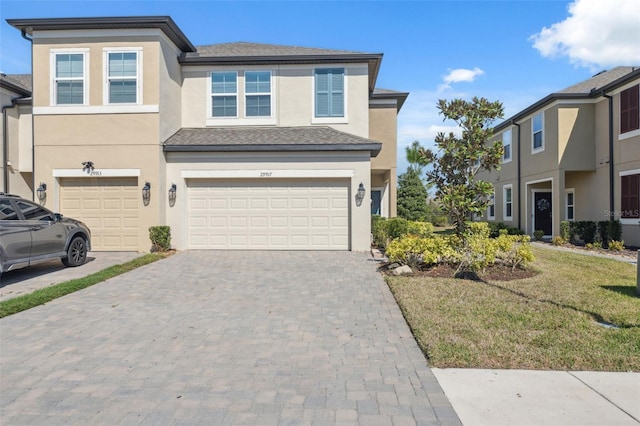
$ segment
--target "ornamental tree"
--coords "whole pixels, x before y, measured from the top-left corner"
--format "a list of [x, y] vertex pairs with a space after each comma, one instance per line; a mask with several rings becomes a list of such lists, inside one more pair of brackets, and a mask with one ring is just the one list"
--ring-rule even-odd
[[428, 193], [422, 181], [418, 172], [414, 169], [409, 167], [406, 172], [398, 177], [397, 210], [398, 216], [405, 219], [415, 221], [422, 220], [428, 214], [427, 205], [427, 201]]
[[493, 134], [491, 127], [492, 123], [503, 116], [503, 106], [499, 101], [491, 102], [484, 98], [474, 97], [471, 102], [460, 99], [455, 99], [451, 101], [439, 100], [438, 105], [439, 113], [444, 116], [444, 120], [453, 120], [461, 128], [461, 137], [457, 136], [452, 132], [447, 135], [439, 132], [435, 139], [436, 150], [421, 150], [420, 155], [434, 167], [426, 173], [428, 181], [433, 184], [436, 190], [436, 198], [440, 203], [444, 211], [448, 214], [458, 236], [464, 239], [466, 224], [473, 214], [479, 214], [486, 210], [491, 201], [494, 186], [490, 183], [476, 178], [477, 172], [499, 170], [503, 153], [501, 141], [489, 142]]

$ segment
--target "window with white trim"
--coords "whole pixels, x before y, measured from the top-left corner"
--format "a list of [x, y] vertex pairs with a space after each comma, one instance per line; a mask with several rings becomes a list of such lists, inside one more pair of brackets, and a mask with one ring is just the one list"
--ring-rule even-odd
[[488, 207], [487, 208], [487, 216], [488, 220], [495, 220], [495, 189], [490, 198], [490, 203]]
[[620, 132], [621, 134], [640, 129], [640, 85], [637, 85], [625, 90], [620, 93]]
[[211, 94], [212, 104], [211, 117], [237, 117], [237, 85], [238, 73], [234, 71], [229, 72], [211, 72]]
[[245, 80], [245, 117], [271, 117], [271, 71], [246, 71], [244, 76]]
[[569, 221], [574, 221], [575, 217], [575, 193], [573, 189], [568, 189], [566, 192], [566, 204], [565, 219]]
[[139, 54], [142, 52], [132, 51], [107, 51], [106, 58], [107, 102], [109, 104], [138, 104], [140, 95]]
[[344, 82], [345, 72], [344, 68], [317, 68], [315, 72], [315, 117], [344, 117], [344, 105], [345, 99]]
[[635, 219], [640, 218], [640, 174], [621, 175], [621, 206], [620, 219]]
[[538, 152], [544, 150], [544, 138], [543, 129], [544, 125], [543, 112], [535, 115], [532, 119], [532, 153]]
[[513, 221], [513, 213], [512, 190], [512, 185], [503, 185], [503, 220], [508, 221]]
[[86, 92], [85, 88], [86, 84], [86, 52], [71, 52], [55, 52], [53, 60], [53, 96], [52, 103], [55, 105], [82, 105], [86, 104]]
[[507, 163], [511, 161], [512, 159], [511, 149], [512, 145], [512, 130], [510, 129], [505, 131], [502, 135], [503, 153], [503, 163]]

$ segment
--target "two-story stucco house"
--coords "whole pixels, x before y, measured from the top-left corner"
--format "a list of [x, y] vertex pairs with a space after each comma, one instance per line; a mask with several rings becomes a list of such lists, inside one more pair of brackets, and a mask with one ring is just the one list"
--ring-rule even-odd
[[543, 230], [546, 236], [560, 235], [560, 221], [567, 220], [607, 221], [613, 218], [621, 220], [624, 243], [640, 247], [640, 114], [639, 103], [640, 67], [617, 67], [556, 93], [551, 94], [525, 109], [494, 128], [496, 139], [502, 141], [504, 148], [503, 163], [500, 172], [480, 173], [478, 177], [493, 183], [495, 191], [495, 202], [487, 211], [485, 219], [499, 221], [519, 228], [531, 235], [536, 230]]
[[20, 184], [3, 176], [4, 190], [32, 197], [36, 188], [46, 186], [46, 206], [87, 223], [91, 227], [94, 250], [150, 250], [148, 227], [155, 225], [170, 225], [173, 245], [176, 249], [367, 250], [370, 245], [370, 212], [395, 216], [397, 114], [409, 93], [375, 88], [383, 54], [247, 43], [229, 43], [195, 47], [169, 16], [7, 20], [32, 44], [32, 92], [13, 91], [18, 100], [8, 99], [3, 90], [3, 105], [24, 104], [24, 113], [7, 108], [9, 117], [32, 114], [18, 130], [11, 122], [5, 144], [11, 152], [19, 147], [19, 167], [11, 165], [26, 183]]

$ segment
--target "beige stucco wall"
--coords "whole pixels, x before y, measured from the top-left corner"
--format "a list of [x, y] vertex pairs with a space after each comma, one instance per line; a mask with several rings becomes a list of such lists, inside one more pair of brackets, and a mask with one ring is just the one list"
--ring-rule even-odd
[[186, 180], [180, 174], [184, 171], [200, 171], [213, 170], [217, 171], [250, 170], [256, 171], [301, 170], [335, 170], [352, 171], [354, 176], [350, 178], [350, 238], [352, 251], [365, 251], [370, 249], [370, 204], [364, 201], [359, 207], [354, 200], [360, 182], [367, 188], [371, 188], [369, 154], [361, 152], [333, 152], [320, 153], [167, 153], [167, 186], [174, 182], [177, 186], [176, 204], [169, 209], [167, 199], [167, 224], [171, 227], [172, 243], [177, 250], [184, 250], [187, 246], [187, 227]]
[[[5, 191], [5, 166], [8, 173], [7, 192], [32, 200], [33, 193], [32, 188], [32, 158], [31, 153], [32, 149], [31, 136], [31, 106], [16, 105], [5, 109], [6, 121], [7, 159], [4, 158], [4, 150], [0, 145], [0, 191]], [[0, 106], [10, 106], [12, 99], [18, 97], [13, 93], [0, 88]], [[4, 127], [0, 122], [0, 140], [5, 141]]]
[[379, 154], [375, 157], [371, 159], [372, 179], [372, 188], [379, 187], [385, 188], [387, 202], [383, 210], [389, 218], [397, 216], [397, 107], [394, 105], [390, 107], [375, 107], [369, 108], [369, 138], [382, 143], [382, 148]]
[[221, 67], [187, 66], [183, 67], [182, 111], [182, 127], [206, 127], [209, 114], [210, 71], [238, 71], [238, 119], [210, 120], [211, 126], [238, 125], [264, 125], [264, 120], [258, 119], [244, 118], [243, 85], [243, 75], [245, 70], [271, 70], [274, 76], [272, 91], [275, 95], [274, 121], [268, 124], [285, 127], [320, 125], [329, 126], [342, 131], [364, 137], [369, 137], [368, 92], [368, 77], [366, 64], [322, 64], [322, 68], [336, 67], [345, 68], [346, 80], [346, 118], [314, 119], [314, 65], [293, 65], [249, 66], [239, 67], [235, 66]]
[[[69, 37], [61, 38], [42, 38], [40, 33], [35, 31], [33, 41], [34, 107], [42, 107], [51, 106], [51, 86], [52, 82], [51, 69], [51, 49], [88, 49], [88, 60], [89, 66], [87, 79], [89, 83], [86, 87], [89, 95], [88, 104], [92, 106], [104, 105], [103, 96], [105, 79], [104, 48], [142, 48], [142, 101], [144, 105], [159, 105], [159, 79], [160, 53], [159, 42], [160, 36], [133, 36], [121, 37], [113, 36], [97, 38], [79, 38], [71, 33]], [[62, 106], [58, 108], [66, 108]]]
[[587, 104], [585, 105], [562, 105], [557, 108], [558, 118], [558, 124], [557, 128], [558, 136], [558, 162], [560, 168], [568, 171], [581, 170], [593, 170], [595, 165], [595, 135], [594, 104]]

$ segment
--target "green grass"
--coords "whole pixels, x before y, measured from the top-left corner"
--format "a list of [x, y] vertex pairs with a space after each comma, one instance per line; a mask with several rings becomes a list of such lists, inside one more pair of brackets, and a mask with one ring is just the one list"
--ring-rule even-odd
[[[640, 298], [635, 297], [636, 279], [636, 266], [619, 261], [535, 247], [536, 260], [533, 267], [541, 272], [535, 277], [507, 282], [496, 281], [480, 282], [443, 278], [415, 277], [388, 277], [387, 281], [399, 304], [420, 346], [434, 367], [534, 369], [614, 371], [640, 371]], [[604, 328], [598, 322], [614, 323], [618, 328]]]
[[150, 253], [137, 258], [123, 264], [112, 266], [83, 278], [75, 279], [37, 290], [31, 293], [0, 302], [0, 318], [2, 318], [49, 302], [55, 299], [88, 287], [137, 268], [164, 258], [169, 254], [165, 253]]

